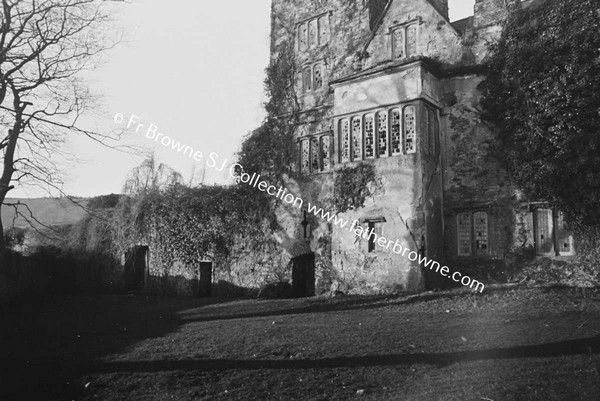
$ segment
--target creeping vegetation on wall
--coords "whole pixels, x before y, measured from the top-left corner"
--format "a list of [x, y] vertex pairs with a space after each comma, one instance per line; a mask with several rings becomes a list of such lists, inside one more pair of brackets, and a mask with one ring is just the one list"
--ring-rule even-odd
[[595, 224], [600, 222], [600, 159], [598, 155], [600, 148], [600, 113], [600, 34], [597, 28], [600, 24], [597, 1], [585, 0], [575, 2], [548, 0], [535, 8], [518, 11], [511, 15], [491, 58], [487, 61], [488, 77], [480, 87], [485, 95], [482, 104], [486, 118], [498, 127], [504, 153], [513, 177], [529, 198], [546, 200], [572, 217], [585, 217], [584, 222]]
[[366, 200], [377, 192], [383, 186], [377, 176], [375, 166], [372, 164], [363, 163], [352, 167], [344, 167], [336, 172], [334, 188], [334, 208], [337, 213], [343, 213], [349, 210], [355, 210], [364, 206]]
[[232, 251], [243, 246], [246, 251], [261, 254], [261, 249], [270, 244], [266, 234], [273, 223], [267, 200], [260, 197], [253, 188], [241, 185], [232, 187], [207, 186], [192, 188], [180, 185], [175, 185], [166, 189], [149, 191], [134, 197], [123, 196], [114, 209], [102, 211], [102, 215], [89, 216], [73, 227], [65, 248], [82, 252], [101, 251], [119, 259], [131, 246], [141, 243], [151, 245], [156, 265], [162, 266], [167, 276], [173, 263], [177, 261], [188, 267], [191, 274], [203, 259], [209, 258], [214, 260], [230, 262], [239, 256]]
[[293, 41], [289, 40], [281, 45], [279, 53], [272, 60], [266, 71], [265, 88], [269, 99], [265, 106], [267, 113], [266, 118], [262, 125], [246, 137], [238, 154], [240, 163], [249, 174], [256, 173], [270, 180], [272, 184], [281, 183], [283, 176], [293, 174], [293, 167], [295, 159], [294, 127], [299, 104], [296, 95], [295, 87], [297, 72], [296, 59]]

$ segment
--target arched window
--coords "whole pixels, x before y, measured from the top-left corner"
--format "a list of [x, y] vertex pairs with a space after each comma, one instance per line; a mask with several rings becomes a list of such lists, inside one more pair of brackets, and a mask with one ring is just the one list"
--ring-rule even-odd
[[360, 117], [353, 117], [352, 120], [352, 160], [362, 160], [362, 122]]
[[321, 140], [321, 149], [322, 169], [324, 170], [328, 170], [331, 168], [330, 153], [330, 135], [326, 135], [321, 137], [320, 142]]
[[417, 55], [418, 49], [418, 36], [417, 32], [418, 26], [417, 24], [411, 24], [406, 29], [406, 56], [409, 57]]
[[340, 121], [340, 139], [341, 143], [340, 145], [341, 153], [341, 162], [350, 162], [350, 123], [348, 119], [344, 119]]
[[307, 50], [308, 46], [308, 28], [307, 23], [302, 23], [298, 28], [298, 35], [299, 51], [303, 51]]
[[310, 142], [310, 147], [311, 171], [313, 172], [320, 171], [320, 160], [319, 162], [320, 157], [319, 140], [318, 138], [312, 138]]
[[323, 87], [323, 71], [322, 64], [318, 63], [313, 66], [313, 71], [314, 83], [313, 87], [314, 89], [318, 89]]
[[329, 17], [327, 16], [323, 16], [318, 19], [319, 36], [319, 44], [322, 45], [328, 43], [329, 39]]
[[308, 22], [308, 47], [311, 48], [317, 46], [318, 42], [318, 23], [316, 19], [314, 19]]
[[373, 114], [369, 114], [365, 116], [365, 158], [375, 158], [375, 118]]
[[414, 106], [407, 106], [404, 110], [404, 121], [405, 143], [405, 153], [407, 154], [416, 153], [416, 115]]
[[388, 156], [388, 114], [385, 110], [377, 113], [378, 119], [377, 132], [378, 130], [378, 153], [379, 157], [384, 157]]
[[391, 122], [390, 126], [391, 132], [391, 143], [392, 155], [398, 155], [402, 154], [402, 133], [401, 114], [400, 109], [392, 109], [391, 112]]
[[310, 143], [308, 139], [306, 139], [301, 141], [301, 173], [308, 174], [310, 171]]
[[313, 87], [313, 82], [312, 69], [309, 67], [307, 67], [303, 69], [303, 89], [306, 93], [306, 91], [311, 91]]
[[405, 41], [404, 28], [400, 28], [393, 31], [392, 36], [392, 40], [393, 58], [396, 59], [403, 58], [405, 55]]

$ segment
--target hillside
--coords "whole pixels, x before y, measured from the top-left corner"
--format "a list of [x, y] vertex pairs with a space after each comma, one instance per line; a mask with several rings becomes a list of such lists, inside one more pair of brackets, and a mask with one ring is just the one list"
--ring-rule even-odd
[[[35, 218], [45, 225], [58, 226], [66, 225], [74, 223], [80, 220], [86, 213], [81, 207], [70, 200], [66, 198], [46, 198], [28, 199], [8, 198], [5, 203], [15, 203], [19, 202], [28, 206]], [[1, 209], [1, 214], [5, 229], [14, 226], [20, 228], [26, 228], [30, 226], [23, 217], [15, 217], [15, 211], [13, 207], [7, 207], [3, 206]], [[20, 205], [19, 210], [23, 215], [30, 216], [26, 207]], [[86, 199], [77, 199], [77, 202], [85, 206], [89, 200]], [[37, 227], [41, 226], [36, 223]]]

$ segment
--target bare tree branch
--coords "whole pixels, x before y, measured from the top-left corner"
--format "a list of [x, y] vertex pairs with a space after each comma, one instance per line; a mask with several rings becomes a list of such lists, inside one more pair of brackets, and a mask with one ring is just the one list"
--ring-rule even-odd
[[[0, 29], [0, 208], [7, 195], [16, 185], [42, 185], [64, 194], [56, 156], [67, 157], [65, 152], [66, 138], [69, 133], [82, 135], [101, 145], [124, 151], [131, 151], [130, 147], [118, 146], [122, 131], [99, 132], [84, 126], [82, 117], [95, 108], [98, 97], [91, 93], [79, 77], [82, 71], [90, 69], [100, 61], [100, 55], [113, 48], [121, 39], [111, 31], [111, 15], [95, 0], [1, 0], [2, 21]], [[0, 235], [0, 253], [4, 250], [3, 235]], [[27, 222], [38, 223], [30, 212]], [[4, 232], [0, 217], [0, 233]]]

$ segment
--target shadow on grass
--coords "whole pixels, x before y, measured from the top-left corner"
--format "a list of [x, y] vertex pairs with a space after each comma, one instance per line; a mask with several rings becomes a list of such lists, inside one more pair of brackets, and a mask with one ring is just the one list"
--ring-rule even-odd
[[[260, 311], [252, 311], [245, 313], [222, 313], [217, 307], [209, 310], [203, 310], [199, 313], [189, 312], [183, 319], [185, 323], [200, 322], [206, 322], [224, 320], [245, 319], [313, 313], [341, 312], [355, 310], [367, 310], [393, 306], [405, 305], [442, 299], [448, 300], [468, 296], [482, 296], [489, 295], [492, 291], [483, 294], [473, 293], [463, 290], [448, 290], [450, 291], [435, 292], [406, 296], [407, 295], [351, 296], [345, 298], [323, 299], [305, 299], [296, 307], [279, 309], [271, 303], [268, 310]], [[517, 287], [508, 287], [494, 290], [494, 292], [511, 290]]]
[[223, 371], [227, 370], [296, 369], [350, 368], [425, 364], [444, 367], [458, 363], [485, 360], [535, 358], [544, 358], [575, 355], [594, 355], [600, 353], [600, 336], [590, 338], [556, 342], [538, 345], [504, 348], [443, 353], [401, 354], [333, 358], [323, 359], [255, 360], [212, 359], [198, 360], [118, 362], [97, 365], [93, 373], [127, 373], [142, 372], [147, 373], [167, 371]]
[[169, 299], [138, 296], [108, 296], [92, 297], [50, 297], [43, 303], [26, 304], [9, 309], [0, 315], [0, 400], [48, 400], [77, 399], [84, 389], [85, 383], [81, 383], [81, 374], [94, 365], [96, 359], [117, 353], [146, 339], [161, 337], [178, 329], [182, 323], [178, 313], [191, 308], [200, 308], [231, 300], [182, 298]]

